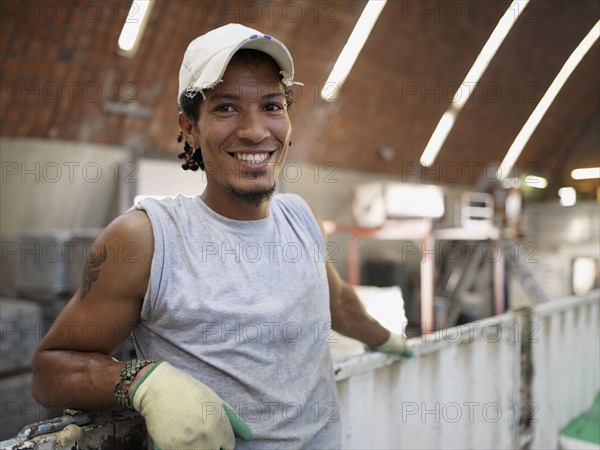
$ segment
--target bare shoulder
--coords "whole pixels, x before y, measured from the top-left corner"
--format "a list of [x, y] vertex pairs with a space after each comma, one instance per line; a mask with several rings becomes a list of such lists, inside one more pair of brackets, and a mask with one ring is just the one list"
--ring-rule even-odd
[[147, 244], [152, 244], [153, 240], [152, 229], [150, 220], [145, 212], [141, 210], [134, 210], [121, 215], [116, 218], [110, 223], [99, 237], [99, 239], [105, 236], [107, 237], [134, 240], [140, 243], [147, 241]]
[[141, 298], [146, 291], [154, 248], [152, 229], [150, 221], [145, 211], [131, 211], [120, 216], [113, 220], [98, 237], [88, 254], [82, 276], [80, 290], [80, 299], [83, 300], [92, 289], [92, 283], [99, 281], [101, 285], [110, 285], [118, 281], [120, 288], [114, 285], [113, 292], [128, 297]]
[[130, 263], [139, 263], [143, 264], [147, 263], [152, 256], [154, 243], [151, 223], [147, 215], [144, 211], [139, 210], [129, 212], [119, 216], [110, 223], [98, 237], [95, 243], [95, 247], [107, 246], [107, 252], [112, 252], [112, 262], [117, 264]]

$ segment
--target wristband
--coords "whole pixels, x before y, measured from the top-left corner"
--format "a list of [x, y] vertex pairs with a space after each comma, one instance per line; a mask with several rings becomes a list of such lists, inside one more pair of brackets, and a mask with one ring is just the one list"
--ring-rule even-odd
[[135, 410], [128, 393], [130, 387], [137, 374], [145, 367], [150, 364], [156, 363], [156, 361], [150, 360], [140, 360], [134, 359], [127, 362], [121, 371], [115, 385], [113, 393], [113, 398], [118, 405], [130, 410]]

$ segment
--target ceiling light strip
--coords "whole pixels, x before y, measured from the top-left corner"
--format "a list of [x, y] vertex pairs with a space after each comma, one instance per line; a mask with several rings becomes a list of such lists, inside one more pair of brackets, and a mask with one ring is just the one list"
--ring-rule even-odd
[[497, 180], [501, 181], [510, 173], [522, 151], [540, 122], [566, 81], [591, 47], [598, 39], [600, 35], [600, 21], [598, 21], [584, 38], [578, 46], [569, 57], [536, 107], [522, 128], [512, 144], [497, 171], [496, 176]]
[[132, 3], [120, 35], [118, 41], [118, 52], [124, 56], [133, 57], [136, 53], [153, 5], [154, 0], [134, 0]]
[[548, 186], [548, 182], [546, 178], [532, 175], [531, 175], [524, 177], [523, 183], [531, 187], [539, 189], [543, 189], [547, 187]]
[[591, 167], [589, 168], [582, 168], [574, 169], [571, 173], [571, 177], [576, 180], [593, 179], [600, 178], [600, 167]]
[[387, 1], [388, 0], [369, 0], [354, 28], [348, 40], [338, 58], [326, 82], [321, 91], [321, 97], [326, 101], [333, 101], [337, 100], [340, 88], [346, 79], [375, 24]]
[[446, 111], [433, 133], [420, 159], [420, 163], [424, 166], [429, 166], [433, 164], [451, 129], [458, 115], [472, 94], [477, 84], [502, 43], [519, 16], [526, 7], [529, 0], [515, 0], [511, 4], [502, 17], [480, 52], [461, 85], [456, 92], [453, 98], [451, 107]]

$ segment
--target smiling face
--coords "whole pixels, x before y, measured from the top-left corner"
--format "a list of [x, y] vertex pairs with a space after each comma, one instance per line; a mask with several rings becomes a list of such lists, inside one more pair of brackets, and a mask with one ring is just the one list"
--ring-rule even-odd
[[267, 200], [274, 190], [276, 181], [286, 157], [288, 144], [291, 133], [291, 126], [287, 110], [285, 95], [278, 66], [265, 54], [244, 52], [234, 55], [225, 72], [222, 83], [217, 84], [214, 89], [205, 91], [206, 99], [200, 104], [199, 119], [195, 127], [188, 129], [191, 134], [188, 141], [192, 146], [201, 148], [207, 179], [207, 187], [203, 195], [205, 202], [218, 212], [230, 217], [235, 216], [235, 211], [249, 206], [268, 208]]

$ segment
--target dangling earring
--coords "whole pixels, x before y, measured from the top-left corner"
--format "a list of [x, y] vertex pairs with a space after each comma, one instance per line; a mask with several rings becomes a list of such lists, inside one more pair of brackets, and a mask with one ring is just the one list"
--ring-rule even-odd
[[[195, 151], [185, 140], [184, 147], [184, 151], [178, 154], [178, 158], [186, 160], [181, 166], [184, 170], [188, 170], [197, 171], [199, 167], [199, 164], [197, 160], [198, 157], [197, 152], [200, 152], [199, 148]], [[177, 142], [181, 143], [183, 139], [183, 133], [180, 128], [179, 134], [177, 138]], [[196, 155], [196, 157], [193, 156]]]

